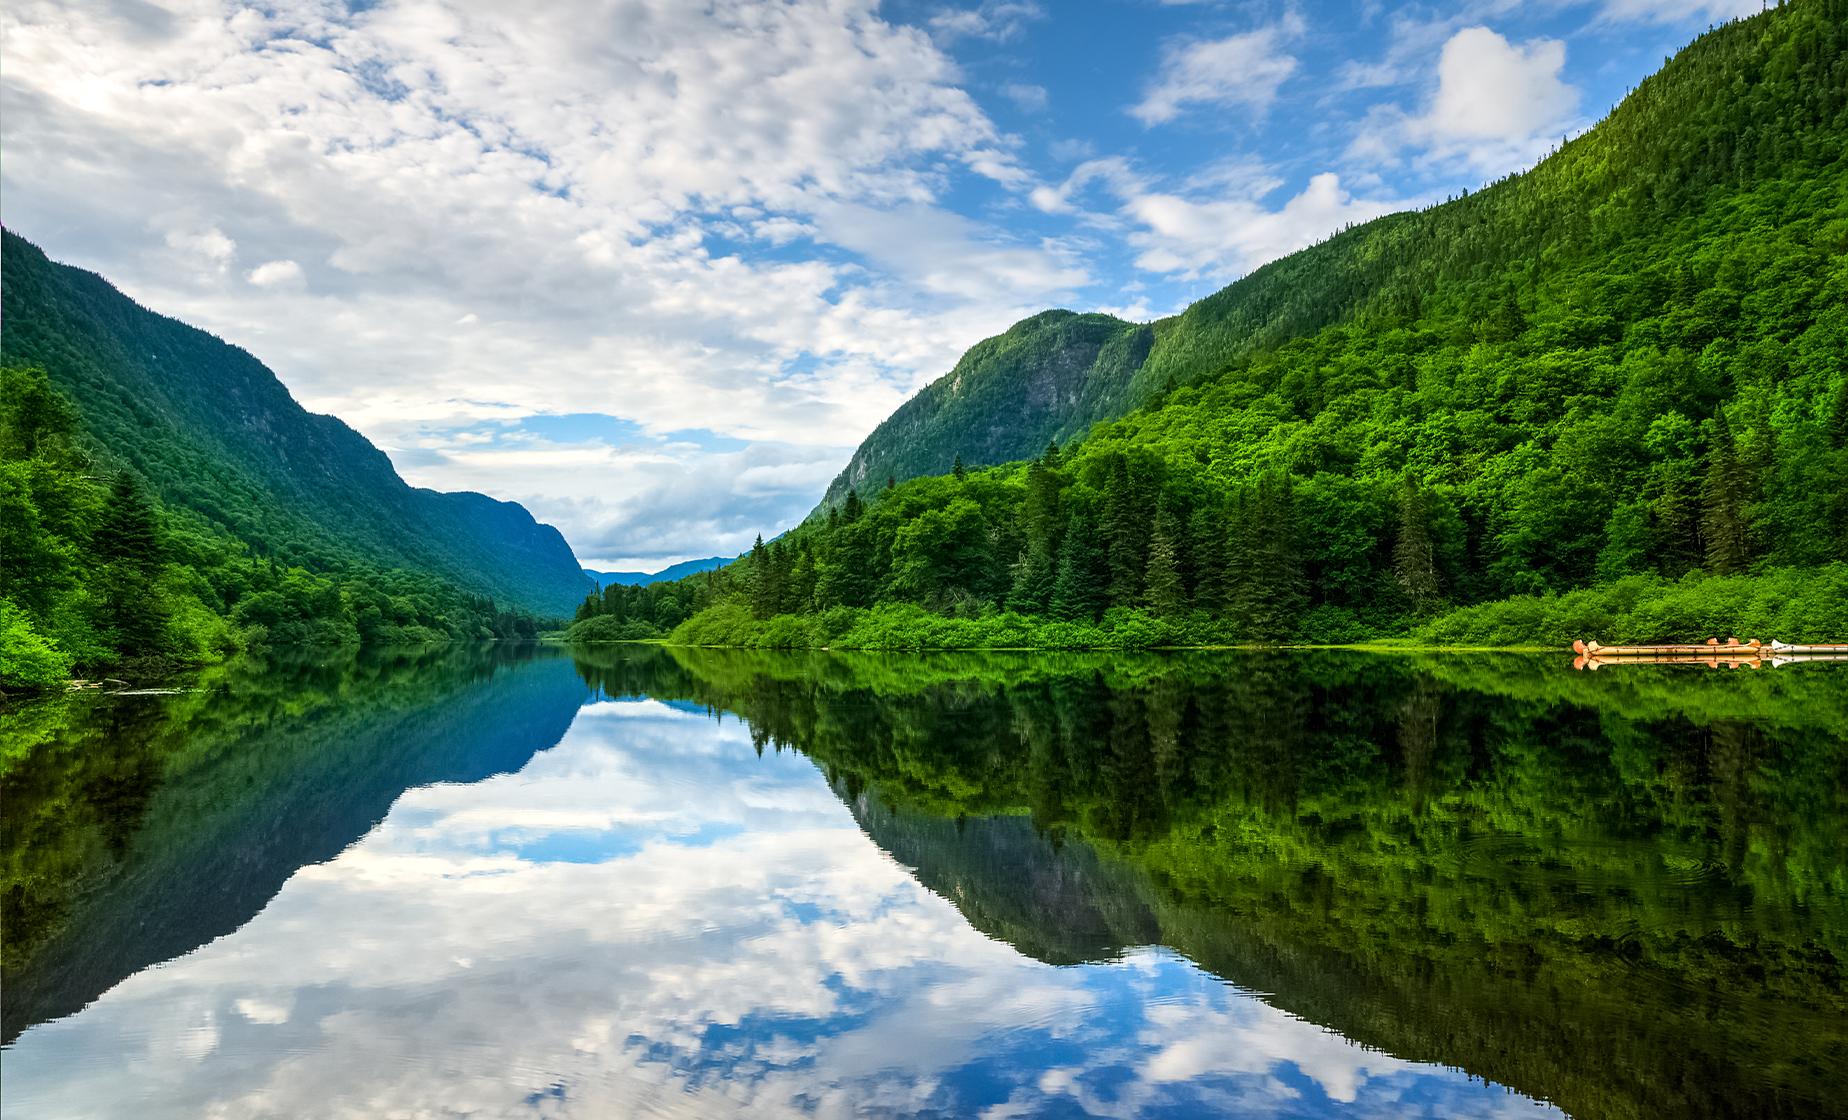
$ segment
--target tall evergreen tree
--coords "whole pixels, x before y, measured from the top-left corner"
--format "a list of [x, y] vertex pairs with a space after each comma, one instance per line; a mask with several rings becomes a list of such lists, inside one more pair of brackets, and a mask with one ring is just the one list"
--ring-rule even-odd
[[161, 653], [164, 647], [167, 611], [158, 581], [163, 563], [163, 543], [154, 506], [137, 479], [126, 471], [119, 473], [104, 505], [90, 544], [104, 567], [100, 628], [111, 635], [116, 651], [125, 656], [142, 656]]
[[1441, 592], [1431, 523], [1432, 519], [1429, 496], [1419, 484], [1416, 476], [1408, 473], [1402, 481], [1398, 495], [1398, 529], [1393, 548], [1394, 578], [1418, 615], [1427, 613], [1438, 604]]
[[1717, 410], [1711, 425], [1707, 467], [1702, 496], [1702, 530], [1707, 570], [1718, 574], [1734, 574], [1745, 570], [1752, 560], [1746, 507], [1749, 498], [1748, 473], [1724, 411]]
[[1226, 529], [1222, 513], [1215, 506], [1203, 505], [1194, 511], [1188, 526], [1193, 574], [1192, 599], [1195, 607], [1216, 616], [1224, 612], [1227, 606]]
[[1107, 559], [1094, 532], [1078, 510], [1073, 509], [1063, 534], [1050, 610], [1056, 617], [1069, 620], [1088, 621], [1095, 619], [1103, 607], [1107, 589]]
[[1144, 600], [1149, 609], [1159, 616], [1173, 616], [1182, 612], [1186, 605], [1185, 591], [1179, 569], [1174, 541], [1176, 534], [1172, 516], [1165, 511], [1157, 519], [1156, 526], [1150, 540], [1146, 569]]

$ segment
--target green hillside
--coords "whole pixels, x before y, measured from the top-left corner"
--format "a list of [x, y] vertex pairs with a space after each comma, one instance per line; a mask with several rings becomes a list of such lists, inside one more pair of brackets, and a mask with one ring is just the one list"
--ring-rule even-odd
[[979, 342], [967, 352], [952, 371], [917, 393], [869, 435], [828, 489], [824, 503], [837, 504], [851, 488], [863, 490], [895, 480], [948, 472], [958, 458], [968, 465], [995, 465], [1031, 455], [1051, 440], [1065, 440], [1088, 429], [1095, 422], [1121, 415], [1130, 405], [1131, 381], [1148, 357], [1154, 330], [1103, 315], [1049, 310], [1014, 325], [1004, 334]]
[[51, 263], [37, 248], [8, 232], [4, 241], [4, 338], [0, 342], [0, 688], [56, 686], [71, 673], [206, 661], [243, 646], [398, 644], [465, 638], [532, 636], [538, 619], [565, 614], [591, 586], [563, 538], [520, 506], [472, 493], [440, 493], [406, 486], [380, 451], [338, 420], [303, 411], [271, 372], [246, 353], [191, 327], [144, 310], [93, 274]]
[[142, 308], [94, 274], [51, 262], [38, 248], [8, 231], [3, 245], [5, 331], [0, 353], [6, 365], [41, 367], [78, 405], [84, 430], [107, 454], [133, 468], [165, 503], [190, 510], [281, 563], [335, 571], [354, 556], [376, 565], [430, 572], [469, 591], [533, 611], [563, 614], [591, 589], [563, 537], [516, 505], [472, 493], [444, 494], [405, 485], [384, 454], [338, 419], [302, 410], [271, 371], [248, 353], [193, 327]]
[[[1121, 392], [1148, 403], [1032, 464], [860, 489], [726, 576], [730, 595], [683, 630], [683, 640], [780, 644], [1052, 643], [1356, 639], [1414, 631], [1442, 641], [1553, 641], [1577, 631], [1638, 638], [1698, 637], [1757, 627], [1835, 638], [1848, 629], [1848, 42], [1848, 2], [1800, 0], [1704, 34], [1646, 81], [1603, 122], [1529, 171], [1435, 208], [1378, 220], [1272, 264], [1153, 328], [1154, 346]], [[946, 632], [918, 611], [979, 621]]]

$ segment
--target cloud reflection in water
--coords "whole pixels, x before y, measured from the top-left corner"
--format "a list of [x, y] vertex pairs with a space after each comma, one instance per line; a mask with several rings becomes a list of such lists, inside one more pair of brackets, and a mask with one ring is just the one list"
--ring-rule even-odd
[[127, 980], [78, 1015], [28, 1031], [8, 1056], [8, 1116], [484, 1116], [1192, 1115], [1515, 1116], [1552, 1110], [1453, 1070], [1399, 1061], [1283, 1013], [1162, 950], [1138, 950], [1118, 963], [1052, 968], [984, 936], [871, 842], [811, 763], [795, 753], [754, 755], [747, 728], [649, 700], [587, 705], [561, 743], [510, 776], [409, 790], [371, 834], [328, 863], [304, 867], [244, 929]]

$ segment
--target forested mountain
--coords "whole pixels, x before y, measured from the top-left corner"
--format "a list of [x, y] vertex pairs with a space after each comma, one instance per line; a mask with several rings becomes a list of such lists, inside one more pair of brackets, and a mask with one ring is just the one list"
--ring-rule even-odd
[[1121, 415], [1129, 407], [1132, 380], [1149, 355], [1154, 330], [1104, 315], [1052, 310], [1017, 323], [1005, 333], [975, 344], [949, 373], [921, 390], [868, 436], [827, 491], [826, 504], [841, 502], [847, 491], [949, 471], [957, 460], [970, 465], [996, 465], [1029, 456], [1050, 442], [1081, 434], [1097, 421]]
[[4, 336], [0, 343], [0, 688], [57, 686], [74, 670], [120, 670], [127, 663], [207, 662], [239, 647], [392, 645], [464, 638], [533, 637], [539, 620], [565, 614], [591, 587], [563, 538], [519, 506], [473, 493], [440, 493], [408, 487], [380, 451], [338, 420], [304, 412], [275, 377], [250, 355], [193, 328], [141, 308], [94, 275], [50, 262], [38, 249], [8, 232], [4, 244]]
[[[1799, 0], [1706, 33], [1645, 81], [1604, 121], [1529, 171], [1431, 209], [1380, 219], [1272, 264], [1153, 328], [1153, 347], [1120, 391], [1147, 404], [1026, 465], [918, 479], [890, 490], [872, 470], [801, 529], [729, 570], [717, 605], [682, 634], [691, 641], [911, 644], [938, 639], [886, 632], [855, 610], [897, 605], [986, 622], [995, 641], [1074, 642], [1121, 641], [1346, 640], [1423, 628], [1429, 637], [1468, 641], [1553, 640], [1572, 631], [1689, 639], [1756, 625], [1815, 635], [1848, 625], [1848, 0]], [[940, 467], [958, 448], [917, 445], [904, 452]], [[982, 430], [983, 419], [960, 413], [957, 430]]]
[[533, 611], [558, 615], [572, 608], [591, 587], [564, 539], [553, 527], [537, 523], [521, 506], [474, 493], [445, 494], [406, 485], [383, 453], [338, 419], [302, 410], [276, 376], [252, 355], [196, 328], [142, 308], [95, 274], [53, 263], [37, 247], [8, 231], [3, 242], [4, 333], [0, 353], [6, 365], [41, 367], [76, 404], [84, 431], [102, 451], [135, 470], [162, 503], [190, 510], [280, 563], [334, 571], [351, 561], [432, 573], [465, 590]]

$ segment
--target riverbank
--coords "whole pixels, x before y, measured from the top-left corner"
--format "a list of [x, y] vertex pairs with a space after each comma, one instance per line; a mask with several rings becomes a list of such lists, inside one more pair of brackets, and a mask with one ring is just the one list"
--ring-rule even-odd
[[1453, 609], [1392, 634], [1372, 630], [1348, 612], [1321, 609], [1309, 612], [1292, 633], [1271, 641], [1254, 641], [1230, 621], [1198, 612], [1162, 617], [1145, 610], [1113, 609], [1095, 622], [1050, 619], [1009, 612], [957, 618], [907, 603], [887, 603], [868, 608], [834, 607], [818, 612], [757, 618], [741, 596], [707, 607], [673, 630], [665, 640], [678, 645], [771, 649], [947, 650], [1223, 648], [1293, 646], [1385, 649], [1562, 650], [1586, 635], [1627, 642], [1687, 641], [1735, 635], [1796, 642], [1837, 640], [1848, 631], [1848, 565], [1840, 562], [1818, 567], [1777, 569], [1754, 575], [1716, 576], [1694, 573], [1678, 580], [1640, 575], [1580, 590], [1517, 597]]

